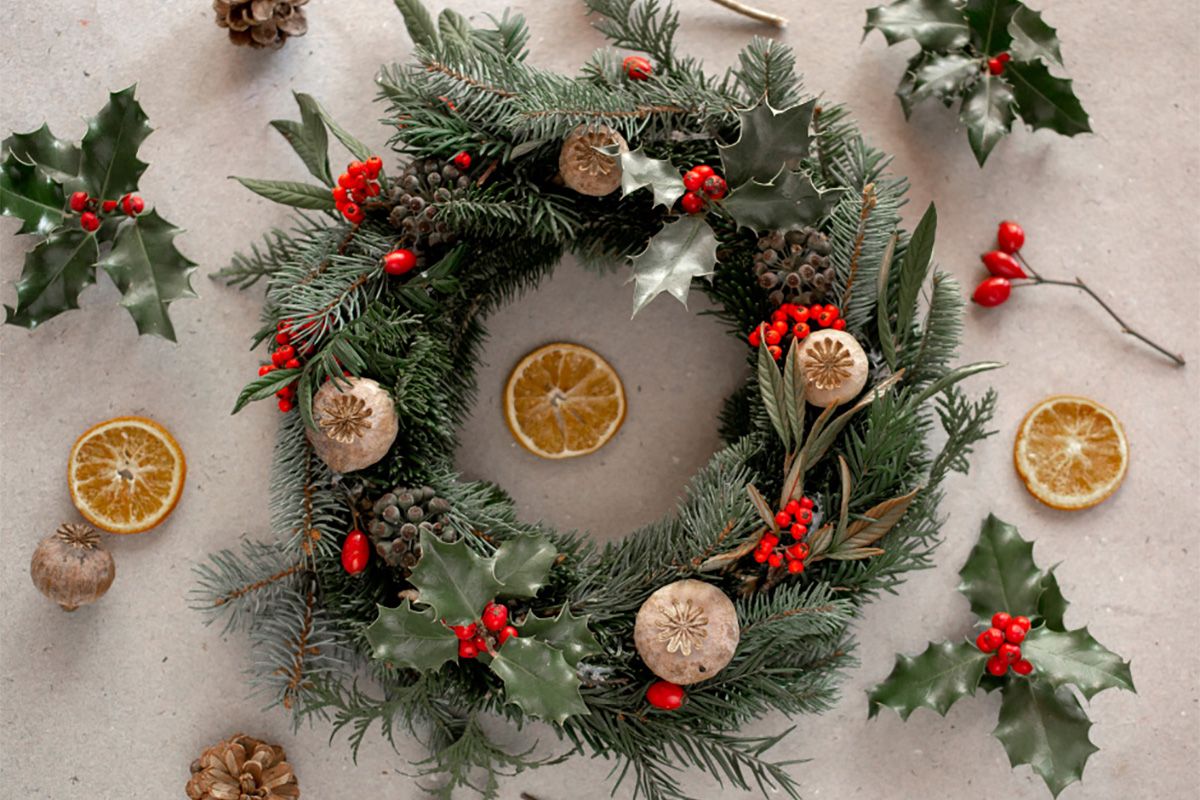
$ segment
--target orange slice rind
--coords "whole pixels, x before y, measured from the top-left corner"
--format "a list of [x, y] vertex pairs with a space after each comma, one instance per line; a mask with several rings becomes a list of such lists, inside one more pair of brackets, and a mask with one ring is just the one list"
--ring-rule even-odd
[[1061, 395], [1047, 398], [1030, 410], [1021, 424], [1014, 445], [1014, 461], [1017, 472], [1032, 495], [1044, 504], [1060, 510], [1080, 510], [1097, 505], [1114, 493], [1124, 479], [1128, 464], [1128, 444], [1121, 423], [1109, 409], [1085, 397]]

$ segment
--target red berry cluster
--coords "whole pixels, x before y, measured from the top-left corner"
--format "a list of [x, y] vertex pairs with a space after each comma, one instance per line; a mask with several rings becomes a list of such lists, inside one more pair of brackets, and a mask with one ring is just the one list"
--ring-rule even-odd
[[[298, 369], [302, 364], [300, 356], [292, 342], [292, 320], [282, 320], [277, 325], [277, 332], [274, 338], [274, 346], [271, 356], [271, 363], [260, 365], [258, 372], [260, 378], [277, 369]], [[278, 407], [281, 412], [289, 412], [294, 406], [296, 391], [294, 382], [276, 391]]]
[[989, 674], [998, 677], [1005, 675], [1010, 668], [1018, 675], [1029, 675], [1034, 669], [1030, 662], [1022, 658], [1020, 645], [1024, 640], [1031, 626], [1029, 618], [1022, 616], [1013, 617], [1005, 612], [998, 612], [992, 616], [991, 626], [978, 635], [976, 641], [978, 648], [984, 653], [994, 653], [987, 661], [986, 668]]
[[783, 510], [779, 511], [774, 518], [779, 531], [789, 533], [794, 542], [786, 547], [780, 547], [780, 537], [769, 530], [764, 533], [752, 556], [757, 563], [765, 563], [774, 568], [786, 566], [789, 573], [798, 574], [804, 570], [805, 560], [811, 551], [809, 545], [802, 541], [807, 534], [813, 519], [814, 502], [809, 497], [803, 497], [798, 500], [789, 501]]
[[492, 654], [509, 639], [518, 637], [518, 630], [509, 623], [509, 611], [506, 606], [493, 601], [488, 603], [483, 610], [480, 620], [466, 625], [449, 626], [459, 640], [459, 657], [469, 659], [475, 658], [482, 652]]
[[686, 692], [680, 685], [664, 680], [659, 680], [649, 686], [646, 693], [646, 699], [652, 706], [664, 710], [676, 710], [682, 705], [686, 697]]
[[70, 210], [80, 214], [79, 224], [82, 229], [90, 233], [98, 230], [101, 224], [100, 214], [110, 214], [116, 211], [119, 207], [124, 214], [131, 217], [135, 217], [144, 211], [145, 203], [140, 196], [129, 194], [124, 195], [120, 200], [102, 200], [92, 197], [83, 191], [76, 191], [70, 195], [68, 202]]
[[1011, 59], [1011, 55], [1007, 52], [1003, 52], [995, 57], [989, 58], [986, 63], [986, 69], [991, 75], [996, 76], [1002, 74], [1006, 65]]
[[626, 76], [630, 80], [642, 81], [647, 80], [653, 75], [653, 66], [651, 62], [643, 56], [637, 55], [629, 55], [623, 61], [622, 66]]
[[771, 321], [760, 323], [747, 337], [750, 344], [757, 349], [764, 341], [768, 346], [768, 350], [775, 360], [779, 360], [783, 352], [783, 347], [789, 335], [800, 341], [808, 336], [814, 328], [831, 328], [837, 330], [844, 330], [847, 324], [840, 314], [840, 309], [834, 305], [820, 305], [802, 306], [784, 302], [772, 315]]
[[684, 174], [683, 181], [686, 191], [680, 201], [681, 208], [689, 215], [704, 212], [708, 201], [723, 199], [727, 192], [727, 185], [724, 179], [716, 173], [714, 169], [707, 165], [701, 164], [693, 167]]
[[997, 235], [998, 249], [981, 255], [981, 259], [991, 275], [977, 286], [973, 295], [974, 302], [986, 307], [994, 307], [1007, 301], [1011, 292], [1013, 279], [1024, 279], [1030, 277], [1018, 261], [1016, 255], [1024, 244], [1025, 236], [1023, 229], [1016, 222], [1004, 221], [999, 224]]
[[357, 225], [364, 219], [365, 215], [362, 205], [368, 198], [378, 196], [381, 190], [378, 178], [384, 164], [379, 156], [372, 156], [365, 161], [353, 161], [349, 163], [347, 170], [338, 177], [337, 184], [331, 191], [338, 211], [348, 221]]

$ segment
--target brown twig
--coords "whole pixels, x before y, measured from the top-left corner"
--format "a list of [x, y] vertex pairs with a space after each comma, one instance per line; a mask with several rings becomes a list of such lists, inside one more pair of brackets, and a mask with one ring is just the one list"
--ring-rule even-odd
[[313, 611], [315, 603], [315, 592], [311, 589], [307, 593], [305, 614], [300, 632], [295, 641], [296, 651], [293, 656], [293, 664], [290, 674], [288, 685], [285, 691], [282, 703], [285, 708], [292, 709], [293, 699], [302, 688], [306, 688], [303, 684], [303, 676], [305, 659], [310, 654], [315, 655], [319, 652], [319, 648], [308, 646], [308, 640], [312, 633], [313, 621]]
[[761, 10], [745, 4], [736, 0], [711, 0], [719, 5], [755, 20], [763, 22], [782, 28], [787, 25], [788, 20], [784, 17]]
[[264, 588], [299, 572], [305, 568], [303, 562], [298, 562], [268, 577], [242, 586], [213, 601], [212, 608], [220, 607], [241, 597]]
[[877, 202], [877, 195], [874, 183], [869, 183], [863, 188], [861, 200], [862, 204], [858, 229], [856, 236], [846, 284], [840, 304], [844, 312], [848, 303], [859, 266], [866, 233], [867, 222]]
[[539, 118], [548, 116], [567, 115], [587, 117], [612, 117], [616, 118], [643, 117], [658, 113], [682, 113], [693, 114], [698, 113], [697, 109], [671, 105], [654, 105], [652, 106], [641, 106], [629, 111], [599, 111], [592, 109], [546, 109], [523, 112], [524, 118]]

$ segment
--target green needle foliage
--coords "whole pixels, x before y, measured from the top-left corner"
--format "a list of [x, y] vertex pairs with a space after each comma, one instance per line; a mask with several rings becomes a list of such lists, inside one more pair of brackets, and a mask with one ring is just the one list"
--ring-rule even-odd
[[[972, 446], [987, 435], [996, 395], [969, 400], [957, 383], [995, 364], [954, 367], [964, 304], [953, 281], [933, 268], [934, 211], [910, 238], [898, 228], [907, 182], [888, 173], [888, 156], [865, 143], [843, 109], [805, 93], [790, 50], [765, 38], [750, 41], [734, 68], [713, 77], [675, 49], [678, 14], [657, 0], [586, 0], [597, 26], [619, 47], [642, 51], [655, 62], [651, 80], [627, 80], [612, 48], [593, 55], [574, 78], [527, 64], [525, 21], [513, 14], [476, 26], [449, 9], [434, 18], [418, 0], [396, 0], [415, 45], [414, 60], [380, 71], [380, 96], [398, 157], [444, 163], [462, 150], [471, 154], [470, 185], [433, 203], [457, 240], [424, 250], [427, 265], [400, 278], [383, 273], [382, 256], [409, 241], [389, 222], [394, 174], [381, 175], [383, 192], [356, 226], [329, 211], [330, 145], [336, 140], [358, 159], [370, 153], [309, 96], [296, 95], [301, 119], [273, 122], [316, 182], [244, 180], [249, 189], [299, 209], [291, 230], [271, 232], [220, 274], [232, 286], [266, 285], [260, 345], [287, 319], [303, 365], [251, 381], [236, 402], [239, 408], [294, 382], [298, 408], [280, 427], [271, 480], [272, 540], [218, 553], [200, 569], [195, 604], [251, 638], [255, 684], [300, 720], [326, 719], [357, 748], [370, 734], [418, 736], [431, 750], [419, 773], [443, 797], [465, 787], [495, 797], [498, 777], [538, 765], [526, 752], [508, 752], [488, 740], [481, 719], [545, 720], [572, 752], [613, 758], [615, 782], [650, 800], [679, 799], [678, 768], [701, 769], [729, 786], [800, 796], [797, 780], [768, 751], [788, 733], [754, 738], [737, 731], [768, 713], [819, 713], [836, 702], [841, 672], [854, 664], [850, 624], [878, 592], [895, 590], [910, 571], [927, 567], [939, 536], [942, 484], [951, 472], [965, 472]], [[539, 282], [568, 251], [593, 264], [632, 264], [639, 302], [701, 289], [716, 303], [716, 317], [740, 339], [773, 310], [751, 267], [762, 225], [817, 226], [831, 237], [837, 282], [832, 292], [873, 365], [862, 400], [825, 413], [797, 400], [798, 366], [782, 374], [769, 358], [731, 398], [721, 423], [727, 443], [693, 479], [675, 513], [602, 547], [581, 536], [522, 521], [507, 494], [490, 483], [461, 481], [452, 470], [457, 428], [475, 395], [475, 372], [488, 314]], [[711, 581], [735, 600], [743, 637], [728, 667], [690, 688], [684, 706], [670, 713], [649, 706], [644, 693], [654, 679], [632, 647], [635, 613], [653, 591], [682, 577]], [[344, 370], [378, 380], [394, 397], [400, 419], [397, 441], [385, 460], [351, 475], [335, 475], [315, 455], [305, 436], [315, 389]], [[421, 560], [406, 579], [373, 557], [364, 572], [350, 577], [339, 564], [341, 542], [358, 521], [359, 502], [399, 486], [428, 486], [448, 502], [446, 544], [423, 539]], [[822, 544], [802, 575], [771, 572], [748, 557], [770, 523], [753, 497], [778, 497], [789, 480], [815, 501]], [[576, 194], [556, 180], [561, 140], [580, 124], [610, 125], [628, 139], [625, 190], [600, 199]], [[465, 620], [494, 595], [506, 602], [520, 638], [468, 662], [440, 620]], [[687, 218], [674, 214], [683, 166], [718, 163], [731, 182], [730, 203]]]

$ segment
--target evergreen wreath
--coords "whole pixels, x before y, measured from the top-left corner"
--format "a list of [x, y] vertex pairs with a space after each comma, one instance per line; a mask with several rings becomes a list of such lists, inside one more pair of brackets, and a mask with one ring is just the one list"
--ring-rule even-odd
[[[775, 709], [788, 715], [826, 710], [836, 699], [839, 672], [854, 664], [850, 625], [869, 599], [930, 564], [941, 523], [937, 510], [949, 472], [965, 472], [972, 445], [987, 436], [996, 394], [971, 401], [956, 384], [996, 363], [951, 367], [961, 335], [963, 303], [957, 282], [931, 267], [936, 218], [932, 206], [910, 238], [898, 230], [907, 182], [886, 172], [890, 158], [865, 143], [841, 106], [806, 96], [787, 47], [756, 37], [726, 74], [714, 78], [674, 48], [679, 15], [656, 0], [584, 0], [612, 45], [645, 55], [598, 51], [573, 78], [526, 64], [524, 20], [511, 14], [479, 28], [449, 9], [435, 21], [417, 0], [396, 0], [416, 46], [414, 63], [384, 67], [378, 79], [400, 164], [395, 175], [309, 97], [297, 95], [302, 119], [274, 121], [320, 184], [243, 179], [246, 187], [309, 211], [219, 273], [233, 286], [266, 282], [264, 323], [254, 343], [275, 342], [271, 361], [243, 391], [236, 406], [278, 395], [283, 410], [271, 483], [274, 540], [219, 552], [199, 570], [196, 606], [218, 613], [251, 638], [253, 684], [300, 720], [326, 718], [358, 748], [376, 721], [389, 741], [401, 730], [426, 737], [432, 755], [418, 766], [445, 796], [464, 786], [494, 797], [499, 775], [546, 763], [493, 744], [480, 722], [484, 715], [547, 722], [572, 749], [618, 760], [639, 797], [677, 798], [677, 765], [699, 769], [740, 789], [775, 787], [796, 798], [799, 785], [766, 751], [785, 736], [745, 737], [737, 729]], [[692, 481], [677, 513], [606, 546], [519, 519], [510, 499], [491, 483], [461, 481], [453, 473], [456, 426], [469, 402], [487, 314], [546, 276], [566, 251], [597, 267], [632, 259], [636, 309], [664, 290], [683, 300], [693, 284], [714, 300], [720, 320], [750, 342], [751, 377], [728, 401], [720, 423], [726, 445]], [[682, 579], [734, 608], [741, 639], [724, 669], [684, 690], [656, 681], [634, 647], [636, 616], [649, 596]], [[331, 470], [328, 448], [365, 419], [386, 429], [375, 454], [340, 452]], [[839, 383], [842, 367], [863, 377], [852, 396], [818, 408], [805, 400]], [[826, 327], [836, 355], [818, 382], [803, 353]], [[326, 156], [329, 132], [358, 159], [335, 182]], [[576, 191], [561, 160], [564, 138], [586, 156]], [[622, 191], [584, 194], [617, 165]], [[722, 164], [722, 170], [687, 171], [675, 165]], [[375, 688], [361, 689], [356, 678], [365, 667]], [[786, 270], [774, 261], [781, 249], [794, 262]], [[945, 443], [928, 444], [939, 422]], [[799, 305], [822, 295], [834, 305]]]

